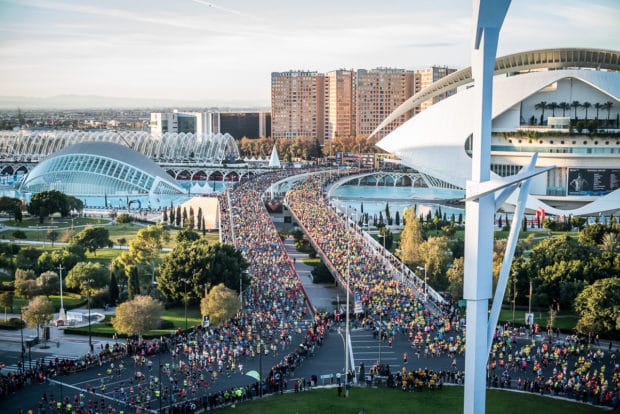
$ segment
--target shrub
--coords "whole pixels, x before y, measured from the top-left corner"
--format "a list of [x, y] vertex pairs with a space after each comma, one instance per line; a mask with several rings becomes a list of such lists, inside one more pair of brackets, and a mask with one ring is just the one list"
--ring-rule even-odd
[[322, 262], [311, 271], [312, 277], [312, 283], [333, 283], [335, 282], [334, 278], [326, 266]]
[[7, 320], [0, 320], [0, 329], [15, 330], [21, 329], [22, 327], [26, 327], [26, 323], [19, 318], [14, 317]]
[[12, 232], [12, 235], [14, 239], [27, 239], [27, 236], [25, 232], [21, 230], [16, 230]]
[[174, 324], [172, 321], [164, 319], [162, 319], [161, 321], [160, 319], [159, 328], [162, 329], [174, 329]]
[[132, 222], [134, 220], [133, 219], [129, 214], [125, 213], [120, 213], [116, 218], [116, 222], [119, 224], [128, 224]]

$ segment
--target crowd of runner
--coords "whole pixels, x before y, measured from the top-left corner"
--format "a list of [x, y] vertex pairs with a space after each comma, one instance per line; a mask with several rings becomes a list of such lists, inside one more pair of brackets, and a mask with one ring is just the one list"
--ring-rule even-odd
[[[189, 411], [242, 401], [268, 392], [299, 391], [316, 383], [316, 378], [295, 378], [295, 370], [303, 361], [314, 354], [333, 324], [332, 319], [314, 315], [297, 274], [264, 204], [263, 194], [271, 183], [286, 176], [289, 172], [279, 171], [255, 177], [241, 184], [233, 191], [220, 195], [220, 231], [222, 242], [236, 245], [250, 264], [251, 284], [242, 291], [243, 305], [239, 314], [221, 327], [198, 328], [169, 338], [151, 341], [130, 340], [125, 344], [105, 348], [97, 355], [90, 355], [78, 362], [60, 361], [25, 372], [0, 376], [0, 396], [6, 395], [31, 382], [43, 382], [48, 378], [73, 371], [76, 366], [99, 366], [102, 371], [96, 382], [85, 384], [86, 393], [65, 396], [44, 394], [39, 403], [39, 412], [120, 412], [126, 406], [139, 413], [151, 410], [159, 399], [163, 404]], [[363, 311], [355, 316], [351, 324], [370, 330], [388, 346], [398, 337], [404, 337], [410, 345], [411, 357], [403, 355], [404, 365], [402, 370], [392, 373], [389, 366], [379, 364], [359, 371], [360, 383], [374, 384], [374, 378], [385, 378], [387, 384], [408, 391], [440, 388], [446, 382], [463, 383], [464, 373], [456, 369], [456, 358], [465, 353], [464, 322], [455, 303], [443, 306], [439, 314], [430, 311], [418, 293], [393, 276], [392, 267], [367, 249], [358, 229], [351, 228], [322, 196], [322, 181], [309, 178], [287, 194], [287, 204], [340, 279], [342, 286], [348, 277], [350, 291], [361, 303]], [[526, 333], [509, 327], [499, 327], [489, 361], [488, 385], [566, 396], [598, 404], [617, 405], [617, 391], [620, 384], [620, 371], [612, 349], [605, 352], [573, 338], [564, 342], [550, 343], [523, 338]], [[257, 356], [275, 358], [280, 361], [267, 368], [260, 384], [246, 376], [239, 386], [219, 391], [210, 389], [221, 377], [245, 373], [248, 360]], [[438, 371], [419, 368], [427, 358], [446, 358], [446, 369]], [[118, 361], [117, 356], [134, 356], [131, 362]], [[169, 362], [159, 363], [158, 358], [163, 354], [170, 355]]]

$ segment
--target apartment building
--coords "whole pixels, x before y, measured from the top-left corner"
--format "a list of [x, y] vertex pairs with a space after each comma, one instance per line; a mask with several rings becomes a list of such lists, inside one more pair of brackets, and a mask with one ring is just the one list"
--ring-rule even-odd
[[276, 139], [285, 138], [294, 138], [300, 136], [316, 139], [323, 143], [324, 135], [324, 89], [325, 75], [316, 72], [304, 71], [289, 71], [287, 72], [272, 72], [271, 77], [271, 136]]

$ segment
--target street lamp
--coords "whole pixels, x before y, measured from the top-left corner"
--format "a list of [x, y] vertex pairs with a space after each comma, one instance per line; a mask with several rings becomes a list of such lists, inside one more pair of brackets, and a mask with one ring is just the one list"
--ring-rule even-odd
[[424, 267], [418, 266], [417, 267], [418, 270], [423, 270], [424, 272], [424, 290], [423, 288], [424, 295], [424, 299], [426, 303], [427, 299], [427, 267], [425, 263]]
[[350, 245], [349, 243], [348, 260], [347, 264], [346, 283], [346, 313], [345, 324], [346, 322], [345, 331], [345, 398], [348, 398], [349, 394], [348, 374], [349, 372], [349, 349], [348, 345], [349, 337], [349, 311], [350, 306], [349, 302], [350, 298], [350, 264], [351, 258]]
[[23, 328], [24, 324], [23, 317], [23, 309], [24, 308], [20, 307], [20, 324], [21, 330], [20, 328], [21, 340], [21, 353], [22, 373], [24, 369], [25, 348], [23, 334]]
[[183, 282], [185, 287], [184, 292], [185, 312], [185, 330], [189, 329], [188, 328], [187, 309], [187, 301], [188, 303], [187, 296], [187, 285], [189, 282], [189, 280], [187, 279], [182, 279], [179, 281]]
[[62, 272], [64, 268], [63, 267], [61, 263], [58, 267], [59, 271], [60, 294], [60, 304], [59, 317], [58, 319], [63, 321], [63, 323], [66, 319], [66, 315], [64, 307], [63, 298], [63, 283]]
[[84, 282], [87, 287], [87, 291], [88, 313], [88, 322], [89, 342], [89, 346], [91, 354], [93, 353], [94, 349], [92, 342], [91, 321], [91, 305], [90, 301], [91, 293], [91, 288], [92, 284], [96, 281], [94, 279], [90, 279]]
[[515, 312], [516, 292], [516, 285], [518, 273], [516, 272], [515, 272], [512, 274], [513, 278], [513, 291], [512, 289], [513, 296], [513, 300], [512, 315], [513, 324], [514, 326], [515, 318]]

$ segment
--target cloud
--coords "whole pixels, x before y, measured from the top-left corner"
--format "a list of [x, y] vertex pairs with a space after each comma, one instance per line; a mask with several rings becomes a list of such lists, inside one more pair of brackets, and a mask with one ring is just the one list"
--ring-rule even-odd
[[416, 43], [410, 43], [401, 45], [404, 47], [413, 48], [421, 48], [442, 47], [453, 46], [457, 44], [456, 42], [418, 42]]
[[239, 11], [226, 8], [216, 5], [213, 3], [202, 0], [190, 0], [196, 3], [204, 5], [217, 10], [224, 11], [222, 12], [248, 17], [255, 17], [248, 14], [243, 13]]
[[65, 12], [81, 14], [93, 15], [98, 17], [120, 19], [134, 22], [147, 23], [152, 25], [173, 27], [187, 29], [200, 30], [204, 30], [205, 26], [188, 23], [186, 20], [161, 16], [150, 16], [144, 12], [142, 13], [133, 12], [128, 10], [118, 9], [107, 7], [99, 7], [90, 5], [78, 4], [73, 4], [58, 2], [39, 1], [35, 0], [31, 1], [25, 0], [19, 2], [20, 5], [25, 5], [36, 8]]

